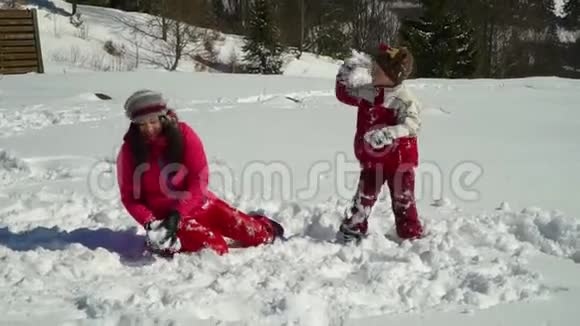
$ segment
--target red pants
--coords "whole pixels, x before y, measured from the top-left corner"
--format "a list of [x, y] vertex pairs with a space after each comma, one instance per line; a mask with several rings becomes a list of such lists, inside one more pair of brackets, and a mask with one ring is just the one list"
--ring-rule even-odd
[[184, 222], [181, 226], [177, 235], [180, 240], [182, 252], [194, 252], [209, 247], [221, 255], [228, 252], [228, 245], [224, 237], [230, 238], [245, 247], [256, 246], [273, 241], [273, 228], [266, 218], [250, 216], [232, 207], [222, 200], [214, 196], [207, 202], [202, 209], [195, 213], [191, 219]]
[[386, 171], [382, 168], [374, 167], [372, 168], [363, 168], [360, 174], [357, 194], [355, 200], [365, 211], [369, 211], [375, 204], [383, 185], [387, 182], [390, 192], [393, 214], [394, 212], [397, 233], [400, 238], [405, 239], [417, 238], [421, 236], [423, 231], [417, 212], [414, 193], [415, 189], [415, 173], [413, 168], [404, 169], [400, 169], [396, 171]]

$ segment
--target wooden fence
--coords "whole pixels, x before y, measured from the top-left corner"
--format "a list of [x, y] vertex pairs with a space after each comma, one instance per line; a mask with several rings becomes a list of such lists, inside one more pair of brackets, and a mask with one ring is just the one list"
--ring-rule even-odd
[[44, 73], [36, 10], [21, 10], [7, 9], [5, 10], [0, 10], [0, 75], [7, 74], [22, 74], [32, 72]]

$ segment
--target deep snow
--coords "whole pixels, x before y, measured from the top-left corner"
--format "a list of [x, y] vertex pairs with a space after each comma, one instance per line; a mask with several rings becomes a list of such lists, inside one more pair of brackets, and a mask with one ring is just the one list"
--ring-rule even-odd
[[[580, 316], [571, 306], [580, 295], [576, 274], [580, 269], [580, 227], [575, 189], [580, 151], [573, 135], [579, 120], [574, 118], [579, 82], [551, 78], [502, 81], [463, 81], [415, 80], [408, 84], [424, 102], [424, 128], [420, 138], [423, 174], [431, 178], [437, 166], [442, 173], [443, 194], [438, 194], [426, 180], [421, 188], [419, 208], [430, 234], [423, 240], [402, 244], [393, 236], [392, 219], [386, 198], [373, 213], [370, 238], [359, 247], [342, 247], [331, 242], [357, 176], [351, 147], [356, 111], [337, 103], [332, 94], [333, 79], [147, 72], [12, 76], [0, 79], [1, 145], [0, 239], [1, 320], [5, 325], [44, 323], [58, 325], [158, 322], [225, 321], [246, 324], [327, 325], [373, 323], [378, 325], [392, 321], [420, 324], [428, 317], [447, 325], [473, 319], [481, 324], [569, 325]], [[143, 233], [118, 203], [112, 163], [127, 123], [121, 109], [124, 98], [140, 87], [160, 89], [170, 97], [180, 116], [200, 133], [212, 164], [212, 189], [242, 209], [262, 208], [285, 225], [291, 237], [288, 242], [234, 252], [222, 258], [208, 252], [168, 260], [141, 256]], [[452, 168], [467, 160], [478, 164], [467, 168], [484, 173], [464, 192], [451, 192]], [[113, 101], [99, 101], [89, 94], [96, 91], [112, 95]], [[245, 183], [259, 170], [265, 174], [266, 182]], [[506, 314], [513, 306], [528, 312]], [[470, 190], [477, 190], [480, 199], [472, 200]], [[277, 171], [286, 179], [267, 178]]]

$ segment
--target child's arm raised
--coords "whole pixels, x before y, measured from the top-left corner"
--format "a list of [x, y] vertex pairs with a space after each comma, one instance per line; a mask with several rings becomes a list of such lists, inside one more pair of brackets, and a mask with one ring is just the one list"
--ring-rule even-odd
[[358, 106], [360, 99], [353, 95], [351, 89], [348, 85], [348, 79], [354, 68], [347, 64], [343, 64], [340, 68], [336, 77], [335, 90], [335, 94], [337, 99], [341, 102], [348, 105], [354, 106]]
[[360, 102], [360, 98], [358, 98], [354, 95], [352, 95], [348, 86], [342, 82], [338, 80], [336, 81], [335, 90], [335, 94], [337, 99], [341, 102], [348, 105], [354, 106], [358, 106]]
[[376, 88], [372, 85], [370, 76], [367, 69], [362, 66], [358, 65], [347, 60], [340, 68], [336, 77], [335, 94], [339, 101], [347, 105], [358, 106], [362, 100], [373, 103], [376, 95]]

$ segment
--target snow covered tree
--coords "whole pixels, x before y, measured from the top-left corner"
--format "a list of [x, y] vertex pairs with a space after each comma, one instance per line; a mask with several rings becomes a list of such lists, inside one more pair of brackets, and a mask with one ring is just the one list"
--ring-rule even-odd
[[553, 0], [518, 0], [509, 14], [507, 20], [512, 31], [512, 38], [502, 51], [499, 63], [503, 76], [518, 77], [558, 74], [562, 66], [562, 56], [557, 33], [557, 18], [555, 14], [555, 5]]
[[565, 18], [564, 16], [564, 21], [567, 26], [571, 28], [576, 29], [580, 28], [580, 0], [568, 0], [568, 1], [565, 5], [564, 10]]
[[335, 58], [343, 58], [347, 56], [351, 53], [350, 46], [351, 40], [344, 28], [344, 24], [339, 21], [334, 20], [315, 26], [310, 29], [307, 39], [308, 49], [316, 54], [328, 56]]
[[423, 16], [418, 20], [408, 20], [404, 22], [401, 31], [403, 43], [409, 47], [414, 54], [417, 64], [417, 75], [423, 77], [456, 78], [472, 76], [477, 68], [476, 44], [473, 35], [473, 30], [469, 25], [464, 15], [448, 11], [444, 6], [440, 6], [441, 1], [426, 1], [428, 6]]
[[345, 8], [338, 6], [335, 0], [319, 1], [319, 14], [316, 21], [313, 22], [306, 36], [306, 49], [314, 53], [341, 59], [351, 54], [351, 48], [352, 38], [350, 34], [346, 17]]
[[176, 70], [184, 57], [193, 55], [200, 46], [198, 41], [203, 32], [200, 29], [186, 23], [187, 16], [189, 12], [186, 7], [187, 1], [162, 0], [158, 0], [150, 8], [156, 14], [142, 19], [137, 16], [118, 15], [115, 19], [130, 29], [131, 33], [131, 37], [126, 40], [131, 42], [135, 45], [136, 51], [135, 55], [137, 64], [139, 59], [153, 65], [158, 66], [170, 71]]
[[352, 41], [351, 46], [355, 49], [365, 51], [370, 51], [376, 49], [377, 45], [382, 42], [389, 44], [394, 44], [398, 34], [401, 24], [398, 18], [391, 9], [394, 1], [378, 0], [342, 0], [343, 4], [346, 10], [346, 16]]
[[281, 56], [283, 52], [283, 48], [279, 41], [279, 32], [273, 21], [272, 8], [269, 0], [256, 0], [250, 10], [250, 18], [248, 26], [248, 32], [243, 49], [245, 53], [244, 59], [247, 63], [247, 70], [252, 73], [267, 74], [279, 74], [282, 64]]

